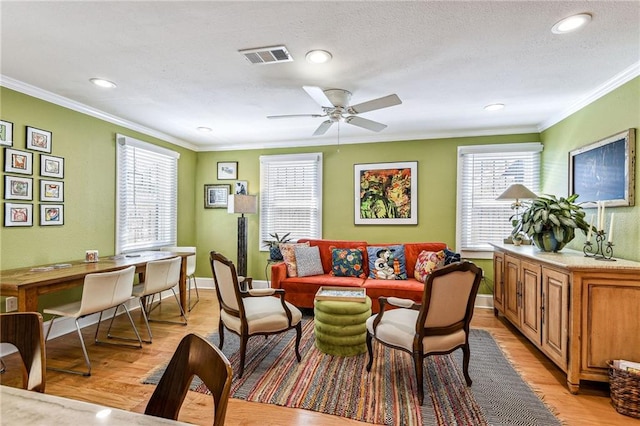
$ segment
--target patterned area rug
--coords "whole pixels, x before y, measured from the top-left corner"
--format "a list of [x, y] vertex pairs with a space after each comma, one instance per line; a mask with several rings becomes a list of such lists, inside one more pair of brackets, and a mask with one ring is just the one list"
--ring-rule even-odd
[[[311, 410], [376, 424], [399, 425], [560, 425], [559, 421], [514, 370], [490, 334], [484, 330], [472, 329], [470, 337], [471, 347], [470, 374], [474, 382], [470, 388], [466, 386], [462, 372], [462, 351], [458, 350], [452, 354], [428, 357], [425, 361], [425, 404], [421, 407], [418, 403], [413, 364], [409, 354], [374, 343], [374, 363], [370, 373], [366, 372], [367, 353], [352, 357], [338, 357], [321, 353], [314, 345], [313, 320], [305, 319], [300, 347], [302, 361], [297, 363], [294, 352], [295, 330], [268, 338], [254, 337], [249, 340], [244, 376], [240, 380], [234, 374], [231, 397], [245, 400]], [[231, 362], [234, 372], [239, 368], [239, 337], [225, 331], [224, 352]], [[143, 383], [156, 384], [164, 371], [164, 366], [151, 374]], [[190, 388], [198, 392], [209, 392], [197, 377]], [[219, 344], [218, 334], [207, 336], [215, 345]]]

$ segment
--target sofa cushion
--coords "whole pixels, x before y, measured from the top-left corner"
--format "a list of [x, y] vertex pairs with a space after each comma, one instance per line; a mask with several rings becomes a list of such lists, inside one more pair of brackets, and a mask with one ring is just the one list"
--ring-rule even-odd
[[296, 246], [294, 249], [297, 267], [298, 277], [303, 277], [323, 274], [323, 270], [318, 247]]
[[[323, 269], [325, 274], [329, 274], [332, 269], [332, 256], [331, 247], [350, 248], [367, 247], [367, 241], [336, 240], [314, 239], [301, 239], [297, 242], [301, 243], [308, 242], [310, 246], [316, 246], [319, 248]], [[366, 262], [364, 264], [366, 275], [368, 272], [368, 266]]]
[[404, 247], [403, 245], [386, 245], [382, 246], [368, 246], [367, 251], [369, 266], [369, 278], [387, 280], [392, 279], [400, 280], [407, 279], [406, 261]]
[[418, 256], [423, 250], [436, 252], [444, 249], [448, 247], [445, 243], [437, 242], [423, 242], [421, 243], [404, 243], [405, 248], [406, 264], [406, 268], [409, 278], [413, 277], [414, 272], [415, 268], [415, 264]]
[[364, 258], [363, 253], [364, 247], [354, 249], [352, 248], [340, 248], [332, 247], [332, 269], [330, 274], [334, 276], [347, 277], [356, 277], [365, 278], [363, 262]]
[[426, 250], [421, 252], [418, 256], [415, 267], [414, 274], [415, 279], [424, 283], [428, 275], [435, 269], [445, 265], [445, 254], [443, 250], [435, 252]]
[[297, 277], [297, 267], [294, 249], [297, 246], [309, 246], [309, 242], [305, 243], [281, 243], [279, 246], [281, 252], [283, 256], [283, 259], [287, 267], [287, 275], [290, 277]]
[[445, 259], [445, 265], [461, 261], [461, 255], [459, 254], [446, 248], [444, 249]]

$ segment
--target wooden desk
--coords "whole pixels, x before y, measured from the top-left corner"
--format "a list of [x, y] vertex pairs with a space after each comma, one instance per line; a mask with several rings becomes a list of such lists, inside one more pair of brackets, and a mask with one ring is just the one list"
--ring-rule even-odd
[[103, 258], [95, 263], [87, 263], [82, 260], [61, 263], [70, 263], [70, 267], [63, 268], [46, 271], [32, 271], [33, 266], [8, 270], [0, 271], [0, 296], [14, 296], [18, 298], [18, 310], [23, 312], [38, 311], [38, 296], [82, 285], [86, 275], [91, 273], [108, 272], [124, 268], [132, 265], [136, 266], [136, 273], [144, 273], [147, 262], [179, 256], [182, 258], [179, 286], [179, 293], [180, 302], [185, 312], [188, 312], [187, 295], [186, 258], [194, 253], [183, 253], [156, 251], [145, 251], [130, 255], [121, 255]]
[[2, 402], [0, 406], [0, 412], [3, 425], [56, 425], [65, 424], [88, 425], [187, 425], [176, 421], [123, 410], [42, 393], [4, 386], [0, 386], [0, 398]]

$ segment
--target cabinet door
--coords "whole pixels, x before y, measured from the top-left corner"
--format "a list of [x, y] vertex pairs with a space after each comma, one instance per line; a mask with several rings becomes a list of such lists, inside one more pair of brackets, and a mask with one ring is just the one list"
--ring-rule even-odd
[[504, 254], [500, 252], [494, 252], [493, 264], [494, 274], [494, 288], [493, 295], [494, 311], [497, 316], [498, 311], [499, 312], [504, 314], [504, 299], [505, 295], [504, 292]]
[[519, 282], [520, 278], [519, 274], [520, 268], [520, 259], [505, 254], [504, 259], [504, 314], [508, 320], [518, 327], [520, 327], [520, 286]]
[[569, 275], [552, 269], [542, 268], [542, 318], [543, 322], [542, 329], [542, 351], [559, 366], [565, 372], [567, 367], [568, 341], [569, 281]]
[[541, 345], [541, 281], [541, 265], [522, 260], [521, 264], [521, 286], [520, 290], [521, 294], [521, 322], [520, 326], [522, 333], [538, 346]]

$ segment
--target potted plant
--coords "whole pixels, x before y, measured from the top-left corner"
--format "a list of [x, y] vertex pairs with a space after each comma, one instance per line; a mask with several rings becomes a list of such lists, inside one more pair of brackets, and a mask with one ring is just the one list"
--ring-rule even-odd
[[531, 204], [523, 213], [521, 218], [516, 223], [512, 232], [512, 237], [522, 233], [528, 235], [540, 250], [554, 252], [561, 250], [564, 246], [574, 238], [576, 228], [580, 229], [586, 234], [590, 226], [584, 221], [585, 213], [580, 205], [574, 202], [578, 198], [578, 194], [574, 194], [566, 198], [552, 195], [540, 196], [534, 199]]
[[263, 240], [263, 245], [269, 247], [270, 259], [273, 260], [283, 260], [283, 257], [279, 247], [280, 243], [285, 243], [291, 241], [291, 238], [287, 238], [291, 233], [287, 233], [280, 237], [277, 232], [268, 234], [275, 239], [271, 240]]

